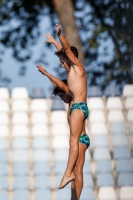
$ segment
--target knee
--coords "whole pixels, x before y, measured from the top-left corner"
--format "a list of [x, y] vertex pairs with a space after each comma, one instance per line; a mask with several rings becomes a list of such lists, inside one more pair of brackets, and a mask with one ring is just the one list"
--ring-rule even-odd
[[79, 141], [77, 140], [79, 139], [74, 136], [72, 135], [71, 134], [69, 142], [70, 146], [70, 147], [74, 147], [78, 146]]
[[74, 175], [77, 176], [82, 176], [83, 174], [83, 170], [79, 167], [75, 166], [74, 171]]

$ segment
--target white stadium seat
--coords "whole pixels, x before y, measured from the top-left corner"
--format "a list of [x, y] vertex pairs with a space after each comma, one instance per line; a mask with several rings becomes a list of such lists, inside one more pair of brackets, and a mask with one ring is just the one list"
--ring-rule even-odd
[[10, 133], [9, 127], [6, 125], [1, 125], [0, 123], [0, 137], [8, 137]]
[[104, 104], [102, 98], [98, 97], [91, 97], [93, 98], [88, 98], [87, 101], [87, 105], [88, 103], [89, 110], [95, 110], [99, 109], [103, 110], [104, 108]]
[[0, 100], [9, 100], [10, 95], [9, 94], [9, 90], [7, 88], [3, 87], [1, 88], [0, 89]]
[[133, 109], [133, 97], [127, 97], [125, 103], [125, 108], [128, 109]]
[[40, 150], [35, 150], [34, 153], [33, 161], [35, 162], [42, 161], [49, 161], [50, 159], [50, 155], [48, 150], [44, 149], [43, 150], [41, 149], [42, 150], [38, 149]]
[[15, 138], [12, 143], [12, 148], [15, 149], [24, 149], [22, 150], [27, 149], [29, 148], [29, 143], [27, 138], [23, 137], [19, 138]]
[[47, 124], [49, 120], [48, 119], [48, 114], [47, 116], [46, 112], [40, 111], [36, 112], [33, 112], [31, 115], [31, 123], [33, 124], [42, 123]]
[[0, 124], [3, 125], [8, 125], [10, 123], [10, 119], [8, 114], [4, 112], [0, 112]]
[[62, 135], [53, 137], [52, 142], [52, 147], [55, 149], [68, 148], [69, 148], [69, 138], [66, 136], [60, 136]]
[[[43, 189], [36, 189], [35, 194], [35, 200], [51, 200], [52, 198], [52, 194], [50, 189], [45, 189], [47, 188]], [[39, 182], [40, 182], [40, 181], [39, 180]], [[40, 188], [41, 188], [41, 187], [40, 186]]]
[[100, 147], [108, 147], [109, 146], [107, 136], [105, 135], [95, 135], [93, 136], [93, 140], [92, 144], [93, 148]]
[[32, 142], [32, 148], [35, 149], [48, 149], [49, 147], [49, 142], [47, 137], [35, 137]]
[[90, 161], [91, 159], [91, 155], [89, 149], [85, 152], [85, 159], [86, 161]]
[[94, 153], [93, 157], [94, 155], [94, 160], [110, 160], [111, 159], [109, 151], [109, 149], [105, 147], [97, 147], [94, 149]]
[[[71, 199], [71, 192], [70, 187], [69, 189], [66, 187], [69, 187], [69, 184], [68, 186], [65, 187], [64, 190], [57, 190], [57, 196], [56, 200], [66, 200]], [[61, 180], [61, 177], [60, 178]], [[57, 181], [57, 183], [58, 183], [58, 182]]]
[[5, 138], [0, 138], [0, 150], [8, 150], [9, 148], [9, 141]]
[[111, 134], [126, 134], [126, 129], [124, 121], [114, 121], [116, 122], [111, 122], [110, 125], [110, 130], [109, 130]]
[[121, 187], [120, 190], [120, 200], [133, 200], [133, 187], [131, 186], [123, 186], [125, 187]]
[[0, 112], [9, 112], [10, 111], [10, 107], [8, 101], [4, 100], [0, 100]]
[[11, 93], [12, 100], [13, 98], [14, 100], [17, 99], [28, 99], [29, 97], [29, 95], [27, 89], [23, 87], [16, 87], [15, 89], [14, 87]]
[[133, 84], [127, 84], [126, 86], [125, 84], [123, 91], [123, 95], [124, 97], [133, 96]]
[[23, 136], [24, 137], [29, 136], [30, 132], [29, 127], [25, 124], [15, 124], [17, 125], [13, 125], [12, 128], [12, 132], [11, 132], [13, 137], [22, 137]]
[[27, 113], [25, 112], [15, 112], [16, 113], [13, 113], [11, 122], [13, 123], [11, 124], [29, 124], [29, 117]]
[[90, 133], [93, 135], [95, 135], [99, 134], [100, 135], [107, 134], [107, 128], [105, 123], [101, 122], [93, 122], [91, 125], [90, 129]]
[[28, 176], [16, 176], [15, 175], [13, 184], [13, 188], [16, 192], [17, 188], [18, 190], [22, 190], [26, 189], [29, 190], [30, 189], [30, 185], [29, 178]]
[[127, 120], [129, 121], [133, 121], [133, 109], [131, 110], [129, 110], [127, 114]]
[[[12, 89], [11, 97], [7, 88], [0, 88], [0, 176], [1, 180], [0, 187], [0, 200], [9, 200], [11, 195], [12, 200], [28, 200], [32, 199], [39, 200], [49, 200], [53, 199], [68, 200], [71, 195], [71, 183], [66, 186], [64, 194], [60, 194], [60, 190], [56, 191], [67, 165], [70, 147], [70, 128], [67, 119], [67, 111], [59, 98], [45, 99], [45, 97], [32, 95], [33, 99], [30, 97], [26, 88], [22, 87]], [[85, 153], [85, 164], [83, 169], [84, 181], [84, 189], [80, 199], [83, 200], [133, 200], [133, 165], [132, 161], [133, 139], [133, 85], [125, 85], [122, 98], [114, 89], [103, 91], [103, 97], [98, 97], [91, 95], [87, 97], [87, 102], [89, 110], [89, 116], [85, 123], [85, 131], [90, 138], [90, 146]], [[4, 180], [10, 181], [4, 186]], [[7, 191], [6, 196], [3, 192]]]
[[92, 122], [105, 122], [106, 120], [104, 112], [100, 110], [94, 110], [90, 112], [89, 121]]
[[113, 109], [122, 109], [123, 108], [122, 103], [120, 97], [109, 97], [107, 100], [106, 106], [108, 110]]
[[13, 198], [11, 199], [16, 200], [23, 200], [24, 197], [24, 200], [30, 200], [30, 192], [26, 189], [22, 189], [18, 188], [20, 189], [15, 189], [14, 191]]
[[56, 123], [58, 124], [53, 124], [51, 127], [51, 134], [54, 135], [69, 135], [70, 131], [68, 125], [65, 123], [66, 124], [62, 123]]
[[20, 150], [16, 149], [18, 150], [14, 150], [12, 155], [13, 156], [9, 158], [11, 158], [11, 163], [12, 161], [15, 162], [29, 162], [30, 160], [29, 155], [27, 150]]
[[44, 99], [33, 99], [31, 102], [30, 106], [30, 110], [33, 112], [38, 111], [48, 111], [48, 105], [46, 100]]
[[114, 134], [112, 140], [112, 145], [116, 147], [117, 146], [128, 146], [128, 141], [126, 135], [122, 134]]
[[121, 110], [110, 110], [108, 116], [108, 120], [109, 122], [116, 121], [124, 121], [124, 116]]
[[55, 149], [54, 151], [53, 158], [54, 156], [54, 161], [60, 161], [64, 160], [67, 161], [69, 153], [69, 149], [67, 148], [63, 149]]
[[52, 111], [51, 113], [50, 122], [53, 123], [67, 123], [67, 116], [66, 111]]
[[20, 111], [21, 113], [21, 111], [24, 112], [29, 112], [29, 106], [27, 101], [25, 100], [14, 100], [12, 103], [11, 110], [12, 108], [12, 112]]
[[49, 134], [49, 129], [47, 125], [45, 124], [39, 123], [41, 124], [36, 124], [32, 126], [31, 131], [32, 136], [48, 136]]
[[112, 187], [101, 187], [99, 190], [98, 196], [98, 200], [117, 200], [116, 194], [114, 188]]

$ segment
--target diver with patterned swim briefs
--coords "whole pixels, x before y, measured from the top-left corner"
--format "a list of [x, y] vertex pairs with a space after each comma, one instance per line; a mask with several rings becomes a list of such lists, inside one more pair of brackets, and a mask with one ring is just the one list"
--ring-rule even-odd
[[[89, 143], [89, 137], [87, 141], [87, 135], [85, 129], [85, 122], [87, 110], [84, 107], [84, 102], [86, 102], [87, 94], [87, 80], [85, 70], [82, 64], [78, 60], [78, 52], [76, 48], [72, 46], [70, 47], [63, 35], [59, 33], [60, 29], [58, 25], [56, 25], [56, 31], [62, 46], [55, 41], [52, 36], [47, 34], [46, 36], [49, 40], [45, 42], [53, 43], [58, 51], [54, 53], [58, 56], [63, 68], [67, 70], [68, 75], [67, 80], [67, 85], [57, 78], [50, 74], [44, 69], [39, 65], [37, 66], [39, 71], [50, 79], [54, 86], [56, 86], [61, 89], [64, 93], [62, 98], [62, 92], [57, 95], [65, 102], [71, 97], [71, 103], [69, 104], [68, 115], [68, 121], [70, 128], [70, 143], [69, 156], [66, 170], [60, 184], [59, 189], [64, 188], [69, 182], [73, 182], [71, 187], [72, 191], [72, 195], [71, 200], [79, 200], [80, 196], [83, 186], [83, 168], [85, 157], [85, 152], [88, 147]], [[70, 109], [73, 103], [74, 108], [76, 104], [77, 109], [72, 109], [71, 116], [70, 113]], [[82, 102], [80, 103], [74, 104], [78, 102]]]
[[[75, 178], [71, 183], [71, 200], [78, 200], [80, 197], [82, 191], [83, 185], [83, 169], [85, 158], [85, 153], [90, 144], [90, 139], [88, 135], [86, 134], [85, 125], [85, 121], [83, 127], [83, 128], [79, 138], [78, 137], [79, 145], [79, 154], [73, 171], [74, 173]], [[53, 93], [53, 95], [58, 96], [66, 103], [70, 106], [68, 106], [67, 116], [68, 124], [70, 124], [70, 120], [71, 116], [73, 102], [71, 96], [67, 94], [61, 89], [64, 83], [67, 85], [67, 80], [60, 80], [52, 75], [51, 75], [40, 65], [37, 66], [37, 67], [40, 72], [46, 76], [47, 76], [54, 86]], [[85, 116], [87, 117], [87, 111]], [[83, 110], [85, 110], [84, 108]], [[70, 111], [71, 109], [71, 113]]]
[[[57, 24], [56, 25], [56, 32], [62, 47], [61, 49], [56, 52], [55, 53], [61, 63], [63, 68], [67, 71], [67, 85], [68, 87], [64, 89], [65, 93], [70, 95], [72, 98], [74, 106], [76, 102], [86, 102], [87, 96], [87, 79], [85, 69], [78, 59], [78, 51], [76, 47], [72, 46], [70, 46], [68, 42], [62, 33], [61, 28], [62, 27]], [[67, 184], [75, 179], [75, 177], [73, 172], [79, 153], [79, 138], [81, 134], [85, 120], [86, 115], [85, 117], [84, 112], [81, 112], [80, 108], [76, 109], [73, 109], [71, 113], [70, 124], [70, 146], [68, 160], [67, 166], [58, 189], [60, 189], [64, 188]]]

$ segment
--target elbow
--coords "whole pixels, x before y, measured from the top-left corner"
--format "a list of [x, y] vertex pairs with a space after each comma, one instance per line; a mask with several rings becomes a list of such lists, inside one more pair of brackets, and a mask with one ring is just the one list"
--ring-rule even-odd
[[66, 91], [66, 86], [64, 84], [61, 88], [61, 91], [62, 89], [65, 93]]
[[64, 90], [64, 84], [61, 88], [61, 90], [65, 91]]

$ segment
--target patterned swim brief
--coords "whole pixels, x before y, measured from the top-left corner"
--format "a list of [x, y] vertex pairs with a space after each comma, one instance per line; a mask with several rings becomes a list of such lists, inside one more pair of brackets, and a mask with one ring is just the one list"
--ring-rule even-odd
[[73, 103], [71, 108], [70, 109], [70, 116], [72, 112], [72, 111], [76, 109], [81, 110], [84, 114], [84, 119], [86, 119], [87, 118], [89, 113], [87, 103], [85, 102], [75, 102], [77, 103]]
[[87, 149], [90, 145], [90, 139], [88, 135], [86, 134], [84, 134], [80, 136], [79, 141], [81, 143], [85, 144], [87, 147]]

